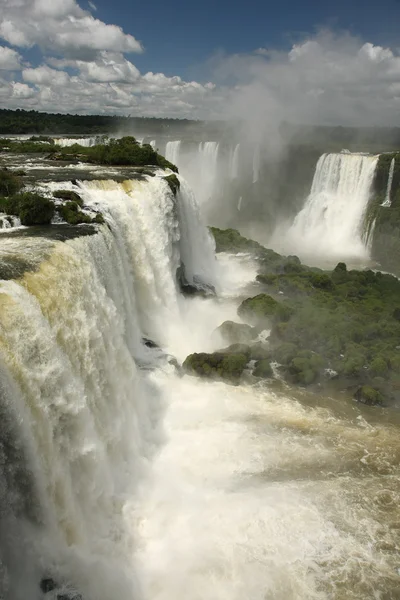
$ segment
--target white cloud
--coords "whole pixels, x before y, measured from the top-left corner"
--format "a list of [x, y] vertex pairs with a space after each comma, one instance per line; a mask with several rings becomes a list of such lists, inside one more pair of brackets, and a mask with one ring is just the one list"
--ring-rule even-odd
[[[396, 50], [372, 44], [347, 34], [338, 36], [326, 31], [294, 45], [286, 52], [260, 48], [249, 54], [219, 55], [212, 62], [214, 76], [212, 82], [185, 81], [178, 75], [169, 77], [164, 74], [150, 71], [143, 74], [123, 54], [134, 49], [140, 50], [139, 42], [116, 26], [103, 23], [81, 8], [75, 0], [0, 0], [4, 8], [0, 17], [0, 34], [11, 44], [26, 47], [37, 44], [47, 53], [44, 63], [34, 68], [25, 66], [22, 57], [15, 50], [0, 45], [0, 69], [5, 79], [0, 81], [0, 94], [4, 105], [60, 112], [105, 113], [204, 118], [210, 117], [242, 119], [253, 136], [265, 136], [266, 131], [273, 131], [283, 119], [303, 123], [358, 125], [377, 125], [398, 123], [400, 112], [400, 58]], [[11, 77], [19, 80], [10, 84]]]
[[37, 68], [27, 68], [22, 71], [22, 76], [24, 81], [34, 84], [40, 87], [42, 85], [53, 87], [64, 86], [68, 85], [70, 78], [67, 72], [52, 69], [48, 65], [43, 65]]
[[8, 47], [0, 46], [0, 70], [9, 71], [13, 71], [22, 69], [21, 63], [22, 57], [14, 50]]
[[131, 35], [124, 33], [120, 27], [102, 22], [80, 7], [75, 0], [1, 0], [3, 5], [0, 20], [0, 36], [12, 45], [26, 48], [38, 45], [44, 51], [51, 51], [83, 60], [92, 60], [100, 50], [119, 52], [142, 52], [142, 44]]
[[397, 124], [400, 116], [400, 100], [397, 87], [400, 82], [400, 58], [394, 50], [364, 42], [348, 34], [337, 36], [326, 30], [293, 46], [289, 52], [274, 52], [218, 57], [215, 62], [215, 72], [220, 84], [228, 85], [226, 109], [229, 116], [245, 120], [253, 135], [265, 136], [266, 130], [273, 130], [283, 119], [301, 123], [336, 124], [360, 126], [387, 125]]

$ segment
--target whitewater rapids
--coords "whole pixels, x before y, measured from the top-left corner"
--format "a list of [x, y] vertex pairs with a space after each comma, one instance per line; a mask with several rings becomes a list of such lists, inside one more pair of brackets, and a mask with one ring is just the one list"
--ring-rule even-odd
[[[399, 585], [399, 471], [400, 443], [395, 415], [388, 423], [384, 411], [350, 405], [344, 400], [325, 400], [294, 391], [282, 383], [235, 387], [179, 375], [160, 349], [144, 346], [142, 336], [152, 337], [167, 352], [182, 360], [190, 352], [222, 347], [214, 329], [225, 319], [237, 320], [236, 309], [242, 295], [252, 293], [256, 267], [248, 257], [220, 255], [215, 262], [212, 244], [190, 191], [184, 184], [176, 201], [160, 176], [139, 182], [81, 182], [78, 187], [87, 206], [100, 207], [107, 221], [95, 235], [60, 241], [46, 235], [29, 237], [24, 232], [0, 238], [0, 259], [20, 268], [18, 278], [0, 281], [1, 429], [0, 527], [1, 591], [6, 600], [43, 600], [38, 581], [46, 575], [81, 592], [85, 600], [336, 600], [395, 599]], [[183, 298], [175, 281], [175, 270], [182, 260], [190, 277], [198, 274], [218, 285], [218, 298]], [[69, 184], [45, 184], [49, 190]]]

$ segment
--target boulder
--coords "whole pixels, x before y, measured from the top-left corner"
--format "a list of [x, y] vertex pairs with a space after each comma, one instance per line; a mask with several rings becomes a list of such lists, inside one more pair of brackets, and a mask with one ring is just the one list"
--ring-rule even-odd
[[228, 349], [212, 353], [195, 353], [188, 356], [183, 363], [183, 368], [187, 373], [210, 379], [218, 379], [237, 385], [240, 381], [241, 376], [248, 362], [248, 355], [240, 352], [238, 348], [230, 353], [229, 348]]
[[364, 404], [372, 406], [381, 405], [383, 404], [384, 398], [380, 392], [376, 389], [367, 385], [363, 385], [365, 386], [360, 386], [357, 390], [354, 395], [355, 400]]
[[215, 331], [219, 333], [226, 342], [230, 344], [241, 343], [245, 343], [249, 342], [254, 338], [256, 334], [254, 328], [249, 325], [245, 324], [238, 323], [231, 321], [224, 321]]
[[255, 367], [253, 371], [253, 375], [256, 377], [265, 378], [269, 378], [273, 377], [273, 371], [269, 360], [267, 359], [263, 359], [256, 362]]

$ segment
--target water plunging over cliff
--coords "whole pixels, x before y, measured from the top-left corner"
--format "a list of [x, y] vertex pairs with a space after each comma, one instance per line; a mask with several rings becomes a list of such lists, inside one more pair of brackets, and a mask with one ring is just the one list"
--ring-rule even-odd
[[240, 144], [237, 144], [231, 153], [229, 168], [230, 178], [234, 180], [238, 178], [239, 174], [239, 162]]
[[386, 192], [385, 199], [381, 206], [386, 207], [390, 207], [391, 205], [391, 193], [393, 181], [395, 162], [395, 158], [393, 157], [391, 161], [389, 170], [387, 186]]
[[84, 147], [90, 147], [105, 141], [95, 135], [91, 137], [77, 138], [54, 138], [54, 142], [59, 146], [64, 147], [68, 147], [77, 144]]
[[287, 232], [287, 242], [291, 249], [307, 254], [315, 253], [324, 257], [337, 256], [360, 258], [368, 258], [367, 241], [364, 237], [364, 219], [370, 198], [371, 188], [377, 163], [379, 157], [359, 154], [340, 153], [322, 155], [317, 164], [310, 193], [303, 208], [296, 217], [293, 224]]
[[181, 142], [182, 141], [171, 141], [166, 143], [166, 159], [178, 167]]

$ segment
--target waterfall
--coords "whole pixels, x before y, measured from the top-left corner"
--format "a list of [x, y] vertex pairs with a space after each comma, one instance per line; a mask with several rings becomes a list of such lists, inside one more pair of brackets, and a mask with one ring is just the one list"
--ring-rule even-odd
[[154, 150], [156, 147], [156, 140], [152, 140], [151, 139], [150, 144]]
[[366, 258], [368, 254], [367, 244], [363, 238], [363, 231], [364, 219], [370, 197], [370, 193], [378, 158], [377, 156], [370, 156], [359, 154], [341, 153], [339, 154], [325, 154], [320, 157], [317, 164], [310, 193], [303, 208], [295, 219], [293, 224], [286, 235], [289, 241], [306, 253], [318, 253], [325, 256], [349, 256], [361, 258]]
[[254, 151], [253, 158], [252, 171], [253, 169], [253, 183], [257, 182], [259, 178], [260, 164], [260, 148], [261, 147], [257, 146]]
[[90, 147], [102, 142], [102, 138], [98, 136], [93, 137], [75, 138], [54, 138], [54, 143], [62, 147], [68, 147], [73, 145], [78, 144], [84, 147]]
[[177, 195], [179, 219], [181, 223], [181, 236], [180, 241], [181, 257], [185, 267], [186, 276], [191, 283], [209, 283], [215, 287], [217, 283], [215, 271], [215, 244], [208, 231], [205, 227], [200, 227], [201, 218], [194, 194], [190, 187], [184, 179], [180, 178], [181, 182], [181, 186]]
[[390, 207], [391, 205], [391, 194], [393, 179], [395, 163], [395, 158], [393, 157], [391, 161], [389, 170], [387, 186], [386, 194], [385, 199], [381, 206], [386, 207]]
[[239, 172], [239, 158], [240, 144], [237, 144], [231, 154], [231, 156], [229, 168], [230, 178], [233, 180], [238, 178]]
[[179, 161], [179, 155], [180, 151], [181, 141], [171, 141], [166, 143], [166, 151], [165, 156], [168, 161], [175, 165], [178, 165]]
[[[42, 237], [7, 237], [7, 252], [29, 268], [19, 280], [0, 281], [0, 524], [6, 518], [11, 548], [5, 547], [3, 532], [0, 547], [0, 596], [20, 600], [39, 597], [39, 580], [49, 574], [60, 583], [71, 582], [89, 599], [141, 598], [132, 557], [132, 528], [126, 524], [123, 505], [132, 496], [160, 439], [158, 415], [162, 414], [158, 388], [145, 381], [136, 365], [149, 360], [149, 349], [141, 343], [144, 335], [161, 342], [168, 323], [179, 318], [179, 295], [175, 275], [182, 261], [189, 276], [207, 281], [214, 268], [213, 247], [207, 229], [202, 225], [194, 198], [185, 181], [176, 199], [162, 176], [154, 176], [145, 181], [79, 181], [79, 192], [86, 205], [100, 207], [107, 221], [96, 234], [60, 242]], [[58, 188], [78, 189], [70, 182], [42, 184], [50, 190]], [[7, 480], [1, 473], [5, 454], [8, 458]], [[3, 430], [20, 444], [9, 443]], [[37, 458], [30, 465], [25, 456]]]

